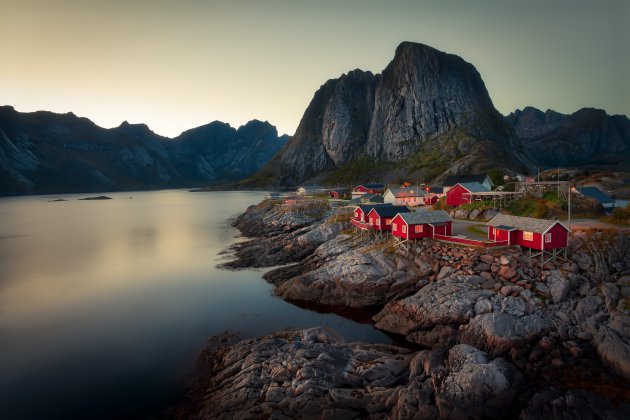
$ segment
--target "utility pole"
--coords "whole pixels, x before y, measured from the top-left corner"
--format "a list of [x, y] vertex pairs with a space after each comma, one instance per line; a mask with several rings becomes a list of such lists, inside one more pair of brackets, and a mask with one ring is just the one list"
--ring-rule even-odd
[[560, 198], [560, 192], [559, 175], [559, 168], [557, 168], [557, 182], [558, 184], [557, 191], [558, 201]]
[[569, 182], [568, 187], [568, 225], [570, 231], [571, 229], [571, 186]]

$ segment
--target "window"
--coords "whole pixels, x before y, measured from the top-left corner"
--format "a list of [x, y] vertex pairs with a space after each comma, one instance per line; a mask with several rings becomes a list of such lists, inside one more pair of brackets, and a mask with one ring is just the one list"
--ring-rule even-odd
[[534, 240], [533, 239], [533, 233], [531, 232], [523, 232], [523, 240], [530, 241]]
[[407, 227], [406, 225], [402, 225], [402, 233], [407, 233]]
[[546, 233], [544, 239], [545, 243], [550, 243], [551, 241], [551, 233]]
[[386, 225], [391, 225], [392, 222], [391, 219], [386, 219]]
[[416, 225], [415, 228], [415, 233], [422, 233], [423, 231], [423, 226], [421, 225]]
[[395, 223], [393, 224], [392, 225], [392, 229], [395, 233], [397, 230], [397, 224]]

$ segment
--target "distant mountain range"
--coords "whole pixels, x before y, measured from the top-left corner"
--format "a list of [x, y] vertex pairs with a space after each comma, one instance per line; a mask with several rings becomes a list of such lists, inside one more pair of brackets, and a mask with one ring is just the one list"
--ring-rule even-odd
[[522, 110], [517, 110], [506, 117], [514, 129], [517, 137], [530, 161], [541, 168], [560, 167], [582, 167], [630, 170], [630, 121], [626, 116], [620, 115], [609, 116], [603, 110], [586, 108], [569, 115], [561, 114], [551, 110], [544, 112], [532, 107], [527, 107]]
[[630, 169], [630, 120], [624, 116], [608, 116], [602, 110], [584, 109], [569, 116], [550, 111], [545, 113], [529, 107], [504, 117], [495, 109], [482, 80], [474, 66], [457, 56], [445, 53], [422, 44], [404, 42], [397, 48], [393, 59], [381, 74], [355, 70], [327, 82], [317, 91], [302, 118], [296, 133], [279, 154], [255, 176], [240, 185], [296, 185], [300, 183], [331, 183], [394, 179], [398, 177], [439, 181], [449, 174], [473, 173], [493, 169], [508, 169], [513, 172], [532, 173], [538, 168], [561, 166], [585, 166]]
[[118, 128], [106, 129], [98, 126], [88, 119], [78, 117], [71, 113], [61, 114], [47, 112], [19, 113], [9, 106], [2, 106], [0, 110], [0, 194], [74, 192], [202, 186], [241, 179], [254, 173], [273, 157], [288, 140], [288, 136], [278, 136], [276, 128], [267, 122], [253, 120], [237, 129], [218, 121], [186, 131], [174, 139], [165, 138], [154, 133], [146, 125], [123, 122]]
[[609, 116], [603, 110], [583, 109], [569, 115], [527, 107], [504, 117], [495, 109], [481, 77], [473, 65], [454, 55], [448, 54], [422, 44], [403, 42], [396, 50], [393, 59], [380, 75], [356, 69], [325, 83], [318, 89], [306, 110], [293, 137], [280, 136], [271, 124], [254, 120], [237, 129], [217, 121], [185, 132], [173, 140], [158, 136], [145, 125], [122, 124], [117, 128], [105, 129], [73, 114], [56, 114], [48, 112], [18, 113], [11, 106], [0, 107], [0, 193], [65, 192], [199, 186], [227, 183], [232, 187], [292, 187], [302, 183], [333, 184], [374, 181], [419, 180], [438, 182], [450, 174], [468, 174], [496, 169], [524, 173], [557, 166], [630, 171], [630, 119], [621, 115]]

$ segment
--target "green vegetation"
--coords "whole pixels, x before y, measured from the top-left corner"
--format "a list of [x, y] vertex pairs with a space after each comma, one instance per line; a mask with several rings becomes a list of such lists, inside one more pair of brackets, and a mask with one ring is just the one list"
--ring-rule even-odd
[[373, 157], [366, 156], [362, 156], [329, 173], [324, 180], [324, 184], [329, 185], [335, 185], [352, 184], [364, 181], [369, 172], [379, 169], [385, 169], [392, 164], [388, 163], [376, 161]]
[[630, 204], [623, 208], [618, 208], [614, 209], [611, 215], [602, 217], [601, 220], [605, 222], [622, 225], [630, 226]]
[[438, 201], [432, 205], [432, 208], [435, 210], [446, 210], [446, 211], [450, 210], [451, 207], [446, 205], [445, 202], [445, 197], [440, 197]]
[[458, 145], [463, 142], [470, 140], [470, 136], [462, 129], [456, 129], [440, 138], [439, 147], [436, 144], [428, 143], [424, 145], [407, 159], [404, 164], [405, 169], [410, 172], [423, 171], [425, 180], [432, 180], [446, 171], [452, 163], [461, 157]]
[[488, 234], [483, 225], [472, 225], [465, 229], [470, 233], [475, 234], [487, 235]]
[[499, 169], [492, 169], [487, 172], [487, 173], [491, 180], [495, 186], [505, 185], [505, 181], [503, 177], [503, 172]]
[[546, 204], [546, 200], [531, 196], [527, 196], [523, 198], [510, 203], [506, 209], [510, 214], [520, 216], [539, 218], [544, 218], [548, 216], [549, 208]]
[[492, 208], [493, 206], [487, 204], [481, 201], [477, 201], [470, 203], [462, 204], [459, 208], [468, 210], [472, 210], [477, 209], [484, 210]]
[[[566, 219], [568, 216], [568, 202], [562, 198], [558, 198], [557, 193], [552, 191], [546, 193], [541, 197], [529, 195], [510, 203], [505, 209], [510, 214], [521, 216], [539, 218], [551, 218], [556, 217], [560, 219]], [[601, 216], [603, 209], [600, 204], [591, 199], [580, 197], [572, 194], [572, 217], [577, 218], [596, 218]]]

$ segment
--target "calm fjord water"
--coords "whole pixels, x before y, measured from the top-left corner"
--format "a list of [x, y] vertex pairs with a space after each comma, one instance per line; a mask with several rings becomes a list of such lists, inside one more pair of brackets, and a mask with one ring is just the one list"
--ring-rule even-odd
[[[232, 272], [215, 268], [221, 257], [218, 253], [237, 241], [238, 232], [229, 225], [229, 220], [263, 198], [263, 193], [239, 192], [190, 193], [179, 189], [153, 192], [109, 193], [113, 200], [77, 201], [86, 195], [64, 196], [37, 196], [0, 199], [0, 418], [143, 418], [168, 406], [181, 394], [183, 380], [192, 372], [197, 355], [208, 338], [227, 329], [240, 332], [243, 337], [251, 337], [290, 327], [332, 326], [348, 340], [389, 342], [388, 338], [368, 325], [363, 325], [332, 314], [320, 314], [299, 308], [273, 296], [271, 286], [261, 278], [264, 271], [248, 270]], [[69, 201], [49, 202], [62, 197]]]

